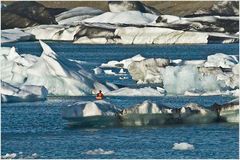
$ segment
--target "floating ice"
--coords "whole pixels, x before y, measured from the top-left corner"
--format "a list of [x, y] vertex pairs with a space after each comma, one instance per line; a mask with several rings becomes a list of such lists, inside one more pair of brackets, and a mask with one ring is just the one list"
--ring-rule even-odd
[[14, 102], [31, 101], [37, 101], [44, 100], [47, 98], [48, 92], [46, 88], [42, 86], [22, 85], [24, 86], [18, 87], [14, 86], [2, 81], [1, 82], [1, 87], [0, 91], [1, 95], [1, 102]]
[[78, 102], [67, 107], [63, 111], [63, 119], [68, 120], [68, 125], [77, 125], [83, 127], [95, 127], [118, 126], [138, 126], [151, 125], [158, 126], [176, 124], [201, 124], [221, 122], [225, 122], [238, 123], [239, 117], [239, 103], [237, 99], [235, 101], [220, 105], [215, 104], [209, 108], [204, 107], [198, 104], [193, 103], [189, 103], [185, 105], [180, 108], [170, 108], [164, 105], [155, 103], [150, 101], [146, 101], [121, 110], [110, 103], [105, 101], [83, 102]]
[[18, 155], [15, 153], [10, 153], [12, 154], [7, 153], [7, 154], [1, 157], [1, 158], [6, 159], [13, 159]]
[[208, 43], [208, 39], [209, 35], [207, 33], [195, 32], [186, 31], [169, 29], [168, 28], [148, 27], [139, 28], [135, 27], [118, 27], [115, 32], [115, 36], [116, 35], [120, 37], [120, 39], [117, 43], [128, 44], [183, 44], [204, 43]]
[[40, 41], [43, 51], [41, 56], [39, 57], [31, 55], [20, 55], [16, 52], [14, 47], [10, 49], [8, 48], [2, 48], [0, 58], [2, 66], [1, 69], [2, 77], [1, 75], [1, 80], [11, 84], [23, 85], [43, 86], [47, 88], [50, 95], [67, 95], [71, 96], [92, 94], [98, 92], [95, 90], [101, 90], [108, 91], [107, 87], [102, 84], [98, 83], [92, 74], [85, 70], [77, 63], [61, 57], [51, 49], [48, 45], [41, 41]]
[[184, 142], [180, 142], [182, 143], [174, 143], [173, 148], [171, 149], [178, 150], [193, 150], [194, 148], [195, 147], [191, 144]]
[[65, 108], [65, 109], [63, 112], [63, 117], [67, 118], [82, 117], [99, 116], [113, 116], [120, 110], [112, 104], [103, 100], [97, 100], [97, 101], [90, 102], [92, 101], [77, 102]]
[[68, 124], [72, 125], [89, 126], [94, 126], [98, 127], [105, 126], [117, 126], [118, 124], [118, 119], [116, 118], [116, 114], [121, 110], [112, 104], [103, 100], [98, 100], [92, 102], [88, 101], [82, 102], [77, 102], [64, 108], [62, 114], [63, 119], [64, 119], [68, 120]]
[[231, 68], [238, 63], [238, 58], [235, 56], [228, 55], [221, 53], [216, 53], [216, 54], [208, 56], [207, 59], [207, 60], [204, 65], [206, 67], [218, 67], [227, 68]]
[[110, 150], [104, 150], [100, 148], [98, 149], [91, 150], [84, 152], [83, 153], [83, 154], [92, 155], [105, 155], [114, 154], [114, 151]]
[[164, 91], [151, 88], [152, 87], [137, 88], [133, 88], [126, 87], [122, 88], [108, 92], [105, 94], [108, 96], [162, 96], [166, 93]]
[[101, 10], [89, 7], [77, 7], [72, 9], [61, 13], [62, 14], [56, 15], [56, 18], [55, 18], [59, 25], [60, 24], [75, 24], [80, 22], [85, 19], [90, 18], [92, 17], [103, 13], [103, 11]]
[[143, 57], [139, 54], [137, 55], [127, 59], [125, 59], [121, 61], [110, 61], [107, 63], [105, 63], [101, 64], [101, 67], [118, 68], [122, 68], [127, 69], [129, 65], [133, 62], [136, 62], [144, 60], [145, 58]]
[[158, 16], [153, 14], [147, 13], [142, 13], [138, 11], [126, 11], [124, 12], [107, 12], [95, 17], [83, 20], [83, 22], [92, 23], [102, 23], [119, 24], [133, 24], [137, 25], [142, 24], [155, 23], [155, 22], [158, 17]]
[[34, 35], [33, 35], [29, 33], [23, 32], [21, 29], [17, 28], [13, 28], [15, 29], [11, 29], [1, 30], [1, 43], [13, 42], [18, 41], [26, 41], [35, 39]]
[[[236, 95], [233, 91], [237, 91], [239, 87], [239, 71], [238, 56], [229, 55], [221, 54], [216, 54], [208, 56], [207, 60], [186, 60], [186, 61], [179, 59], [175, 60], [171, 60], [159, 58], [153, 59], [155, 58], [144, 59], [137, 61], [131, 61], [127, 66], [132, 79], [137, 81], [137, 84], [154, 84], [166, 90], [167, 94], [182, 94], [191, 96], [204, 95]], [[117, 62], [111, 61], [108, 63], [101, 65], [104, 66], [119, 66], [123, 67], [123, 61]]]

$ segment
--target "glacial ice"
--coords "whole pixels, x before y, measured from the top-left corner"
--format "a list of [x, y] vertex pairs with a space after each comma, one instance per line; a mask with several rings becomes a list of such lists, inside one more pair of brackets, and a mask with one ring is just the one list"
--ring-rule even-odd
[[102, 10], [94, 8], [88, 7], [77, 7], [72, 9], [61, 13], [55, 16], [57, 17], [55, 18], [59, 25], [60, 24], [76, 24], [81, 22], [82, 20], [93, 17], [100, 14], [105, 13]]
[[83, 154], [92, 155], [105, 155], [114, 154], [114, 151], [110, 150], [103, 150], [102, 148], [98, 148], [98, 149], [91, 150], [84, 152], [83, 153]]
[[173, 148], [171, 149], [178, 150], [193, 150], [194, 148], [195, 147], [191, 144], [184, 142], [180, 142], [182, 143], [174, 143]]
[[44, 42], [40, 41], [43, 51], [40, 57], [35, 56], [26, 54], [27, 55], [20, 55], [16, 52], [14, 47], [10, 49], [2, 47], [0, 59], [2, 65], [1, 70], [2, 75], [1, 80], [14, 85], [25, 85], [42, 86], [46, 87], [50, 95], [67, 95], [71, 96], [92, 94], [97, 92], [97, 90], [109, 91], [106, 86], [96, 81], [92, 74], [83, 69], [78, 63], [74, 62], [59, 56], [46, 44]]
[[103, 100], [98, 100], [96, 101], [91, 101], [77, 102], [66, 107], [64, 111], [63, 112], [63, 117], [68, 118], [84, 117], [99, 116], [113, 116], [120, 110], [112, 104]]
[[[139, 84], [156, 84], [160, 87], [164, 88], [168, 94], [181, 94], [193, 96], [196, 95], [217, 95], [226, 94], [235, 95], [235, 94], [239, 88], [239, 71], [238, 56], [231, 55], [227, 55], [222, 53], [217, 53], [207, 57], [207, 60], [183, 60], [179, 59], [175, 60], [171, 60], [159, 58], [152, 58], [144, 59], [137, 61], [133, 61], [126, 66], [133, 80], [134, 80]], [[124, 67], [123, 60], [119, 62], [111, 61], [107, 63], [101, 65], [103, 66], [120, 67], [118, 66]]]
[[221, 53], [216, 53], [216, 54], [208, 56], [207, 59], [207, 60], [204, 65], [206, 67], [216, 67], [229, 68], [233, 68], [238, 62], [238, 58], [235, 56], [228, 55]]
[[90, 126], [95, 126], [99, 127], [104, 126], [114, 126], [118, 125], [118, 119], [116, 118], [116, 114], [121, 110], [112, 104], [103, 100], [98, 100], [96, 101], [89, 101], [77, 102], [68, 106], [63, 109], [62, 115], [63, 119], [67, 120], [70, 125]]
[[33, 101], [37, 101], [44, 100], [47, 98], [48, 92], [46, 88], [42, 86], [35, 86], [23, 85], [19, 87], [11, 85], [5, 82], [1, 81], [1, 87], [0, 91], [1, 95], [1, 102], [5, 103], [14, 102], [20, 102]]
[[164, 96], [165, 92], [163, 91], [158, 90], [150, 87], [138, 88], [133, 88], [125, 87], [123, 88], [122, 88], [115, 90], [105, 93], [105, 95], [110, 96]]
[[117, 43], [126, 44], [184, 44], [203, 43], [208, 43], [208, 39], [209, 35], [206, 33], [177, 30], [167, 28], [147, 27], [140, 28], [134, 27], [118, 27], [115, 32], [115, 36], [116, 35], [120, 37], [120, 39]]
[[13, 42], [20, 41], [26, 41], [35, 39], [34, 35], [33, 35], [29, 33], [23, 32], [21, 29], [17, 28], [13, 28], [15, 29], [11, 29], [1, 30], [1, 43]]
[[158, 17], [158, 16], [153, 14], [147, 13], [142, 13], [138, 11], [126, 11], [124, 12], [108, 12], [101, 14], [101, 15], [90, 18], [83, 20], [83, 22], [88, 23], [101, 23], [118, 24], [129, 24], [140, 25], [144, 24], [155, 23], [155, 22]]
[[119, 108], [108, 102], [101, 100], [102, 101], [84, 102], [77, 102], [68, 106], [63, 109], [63, 119], [67, 120], [69, 125], [78, 125], [87, 127], [92, 126], [96, 127], [107, 126], [132, 126], [155, 125], [159, 125], [184, 124], [197, 124], [223, 122], [231, 122], [238, 123], [239, 117], [239, 104], [238, 100], [221, 105], [215, 104], [207, 108], [195, 103], [189, 103], [179, 108], [171, 108], [164, 105], [155, 103], [150, 101], [145, 101], [139, 104], [134, 105], [123, 109]]
[[105, 63], [101, 64], [101, 67], [106, 68], [122, 68], [127, 69], [129, 65], [133, 62], [136, 62], [144, 60], [146, 58], [142, 57], [139, 53], [138, 55], [136, 55], [130, 58], [122, 60], [123, 61], [110, 61], [107, 63]]
[[40, 26], [29, 27], [24, 29], [25, 33], [28, 33], [34, 35], [36, 39], [43, 40], [57, 40], [68, 41], [72, 41], [74, 40], [74, 36], [77, 34], [81, 27], [82, 26], [72, 26], [54, 25], [38, 25]]

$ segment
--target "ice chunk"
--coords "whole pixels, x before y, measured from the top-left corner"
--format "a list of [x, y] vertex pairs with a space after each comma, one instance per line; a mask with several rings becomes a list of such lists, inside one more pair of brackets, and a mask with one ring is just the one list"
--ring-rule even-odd
[[126, 11], [124, 12], [107, 12], [95, 17], [83, 20], [83, 22], [92, 23], [102, 23], [119, 24], [133, 24], [137, 25], [142, 24], [155, 23], [155, 22], [158, 17], [158, 16], [153, 14], [147, 13], [142, 13], [138, 11]]
[[108, 92], [107, 91], [106, 95], [111, 96], [163, 96], [165, 92], [163, 91], [161, 91], [154, 89], [150, 87], [138, 88], [133, 88], [126, 87], [122, 88]]
[[59, 13], [61, 14], [56, 15], [56, 21], [60, 24], [73, 24], [81, 22], [83, 19], [90, 18], [92, 17], [103, 13], [103, 11], [99, 9], [88, 7], [77, 7], [75, 8], [74, 8], [65, 12]]
[[10, 42], [21, 41], [19, 40], [24, 41], [31, 40], [35, 39], [34, 35], [33, 35], [29, 33], [27, 33], [18, 28], [13, 28], [15, 29], [11, 29], [1, 30], [1, 43], [5, 43]]
[[100, 116], [115, 116], [115, 114], [120, 110], [112, 104], [103, 100], [98, 100], [96, 101], [92, 101], [94, 102], [89, 101], [77, 102], [64, 108], [63, 115], [64, 118], [72, 118], [83, 117]]
[[193, 150], [194, 148], [195, 147], [191, 144], [184, 142], [180, 142], [182, 143], [174, 143], [173, 148], [171, 149], [178, 150]]
[[115, 115], [121, 110], [112, 104], [103, 100], [98, 100], [96, 101], [89, 101], [77, 102], [64, 108], [62, 114], [63, 119], [67, 120], [69, 125], [73, 125], [88, 126], [86, 127], [93, 126], [97, 127], [106, 126], [116, 126], [119, 124], [118, 119]]
[[86, 71], [77, 63], [61, 57], [51, 49], [48, 45], [41, 41], [40, 42], [43, 49], [43, 53], [40, 57], [23, 55], [23, 56], [18, 55], [14, 49], [9, 50], [5, 48], [1, 54], [0, 59], [2, 64], [5, 64], [1, 68], [1, 72], [3, 73], [2, 80], [11, 84], [22, 84], [27, 85], [42, 86], [46, 87], [51, 95], [70, 95], [74, 96], [79, 95], [83, 95], [95, 93], [99, 90], [109, 91], [106, 86], [97, 82], [93, 75]]
[[156, 58], [157, 59], [152, 58], [150, 59], [146, 59], [139, 61], [135, 61], [131, 63], [128, 67], [128, 70], [131, 75], [133, 80], [141, 81], [143, 83], [162, 83], [161, 73], [160, 73], [163, 68], [164, 67], [168, 65], [170, 61], [168, 59]]
[[144, 60], [146, 58], [142, 57], [139, 53], [138, 55], [136, 55], [130, 58], [122, 60], [123, 61], [110, 61], [107, 63], [105, 63], [101, 64], [101, 67], [105, 67], [118, 68], [122, 68], [127, 69], [129, 65], [133, 62], [136, 62]]
[[191, 32], [179, 30], [175, 30], [166, 28], [150, 27], [136, 28], [138, 27], [118, 27], [115, 31], [115, 35], [119, 36], [121, 38], [118, 43], [127, 44], [183, 44], [204, 43], [208, 43], [208, 39], [209, 35], [207, 33], [195, 32]]
[[103, 72], [101, 68], [97, 67], [93, 69], [95, 75], [96, 74], [97, 75], [102, 73]]
[[236, 64], [238, 63], [238, 58], [236, 56], [232, 56], [221, 53], [216, 53], [216, 54], [208, 56], [207, 60], [204, 65], [206, 67], [218, 67], [227, 68], [231, 68]]
[[145, 101], [142, 103], [129, 108], [125, 109], [122, 110], [121, 115], [134, 114], [153, 114], [170, 113], [172, 112], [171, 109], [168, 108], [164, 106], [159, 107], [157, 104], [149, 101]]
[[72, 41], [74, 40], [74, 36], [77, 34], [81, 27], [82, 26], [72, 26], [54, 25], [38, 25], [40, 26], [36, 26], [30, 27], [25, 29], [25, 32], [35, 35], [36, 39], [47, 40], [59, 40], [68, 41]]
[[193, 103], [189, 103], [182, 107], [180, 109], [181, 118], [183, 123], [210, 123], [216, 121], [217, 117], [217, 113], [210, 110], [201, 106], [198, 104]]
[[1, 102], [13, 102], [30, 101], [35, 101], [44, 100], [47, 98], [48, 92], [46, 88], [42, 86], [32, 86], [24, 85], [20, 87], [17, 87], [9, 84], [5, 82], [1, 81], [1, 87], [0, 91], [1, 95]]
[[83, 154], [94, 155], [105, 155], [114, 154], [114, 151], [110, 150], [104, 150], [100, 148], [98, 149], [91, 150], [84, 152], [83, 153]]

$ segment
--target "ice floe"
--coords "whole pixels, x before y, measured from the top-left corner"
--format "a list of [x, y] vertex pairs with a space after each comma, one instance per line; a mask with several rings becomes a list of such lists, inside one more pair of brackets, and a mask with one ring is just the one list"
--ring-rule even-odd
[[105, 94], [108, 96], [164, 96], [165, 92], [166, 91], [162, 90], [161, 91], [150, 87], [138, 88], [133, 88], [125, 87], [123, 88], [122, 88], [108, 92]]
[[118, 27], [115, 32], [115, 36], [116, 35], [120, 37], [119, 43], [126, 44], [185, 44], [204, 43], [208, 43], [208, 39], [209, 35], [206, 33], [177, 30], [167, 28], [147, 27], [140, 28], [134, 27]]
[[88, 23], [101, 23], [118, 24], [129, 24], [140, 25], [144, 24], [155, 23], [155, 22], [158, 17], [157, 15], [152, 14], [148, 13], [144, 13], [137, 11], [125, 11], [123, 12], [107, 12], [95, 17], [83, 20], [83, 22]]
[[180, 143], [174, 143], [172, 149], [175, 150], [193, 150], [194, 149], [194, 145], [190, 144], [186, 142], [182, 142]]
[[1, 102], [5, 103], [8, 102], [16, 102], [37, 101], [44, 100], [47, 98], [48, 92], [46, 88], [42, 86], [24, 85], [23, 85], [19, 87], [14, 86], [2, 81], [1, 82], [1, 87], [0, 91], [1, 95]]
[[99, 126], [97, 127], [106, 126], [116, 126], [118, 120], [114, 117], [117, 117], [115, 115], [121, 110], [112, 104], [103, 100], [98, 100], [96, 101], [89, 101], [77, 102], [64, 108], [62, 116], [64, 120], [65, 119], [68, 120], [69, 124], [73, 125], [75, 124], [83, 126]]
[[35, 159], [39, 158], [39, 155], [36, 153], [31, 154], [33, 155], [23, 155], [23, 153], [21, 152], [17, 153], [19, 154], [15, 153], [6, 153], [6, 154], [1, 156], [2, 159]]
[[144, 60], [146, 58], [142, 57], [139, 53], [138, 55], [136, 55], [130, 58], [122, 60], [123, 61], [110, 61], [106, 63], [101, 64], [101, 67], [106, 68], [122, 68], [127, 69], [130, 63], [131, 64], [132, 62], [136, 62]]
[[50, 95], [66, 95], [71, 96], [92, 94], [97, 92], [97, 90], [109, 91], [107, 87], [97, 81], [92, 74], [85, 70], [77, 63], [61, 57], [51, 49], [48, 45], [41, 41], [40, 42], [41, 46], [43, 50], [42, 55], [39, 57], [27, 54], [23, 55], [19, 55], [15, 50], [15, 48], [2, 48], [0, 57], [2, 65], [1, 70], [2, 74], [1, 79], [6, 82], [18, 86], [23, 85], [44, 86], [48, 91]]
[[145, 101], [141, 103], [122, 109], [113, 105], [113, 104], [106, 101], [100, 100], [102, 101], [95, 101], [91, 102], [87, 101], [83, 102], [78, 102], [69, 106], [65, 107], [63, 110], [63, 119], [67, 120], [69, 125], [78, 125], [82, 127], [86, 127], [125, 126], [135, 126], [154, 125], [158, 126], [176, 124], [202, 124], [222, 122], [237, 123], [239, 122], [239, 104], [238, 100], [221, 105], [215, 104], [207, 108], [198, 104], [194, 103], [188, 103], [183, 106], [179, 108], [171, 108], [164, 105], [149, 101]]
[[103, 150], [102, 148], [98, 148], [98, 149], [91, 150], [84, 152], [83, 153], [83, 154], [92, 155], [105, 155], [114, 154], [114, 151], [112, 150]]
[[88, 7], [77, 7], [72, 9], [61, 13], [55, 16], [57, 17], [55, 18], [59, 25], [60, 24], [77, 24], [81, 22], [82, 20], [93, 17], [100, 14], [105, 13], [102, 10], [94, 8]]
[[11, 29], [1, 30], [1, 43], [14, 42], [19, 41], [23, 41], [34, 40], [35, 38], [35, 36], [29, 33], [27, 33], [18, 28], [13, 28], [15, 29]]
[[178, 59], [174, 60], [159, 58], [145, 58], [140, 55], [135, 56], [121, 61], [110, 61], [107, 63], [101, 65], [101, 67], [123, 68], [127, 68], [133, 80], [134, 80], [139, 84], [150, 84], [148, 85], [154, 84], [166, 90], [167, 94], [177, 94], [194, 96], [195, 95], [235, 95], [238, 93], [239, 85], [239, 67], [238, 56], [232, 55], [228, 55], [221, 53], [216, 53], [207, 57], [207, 60], [184, 60]]

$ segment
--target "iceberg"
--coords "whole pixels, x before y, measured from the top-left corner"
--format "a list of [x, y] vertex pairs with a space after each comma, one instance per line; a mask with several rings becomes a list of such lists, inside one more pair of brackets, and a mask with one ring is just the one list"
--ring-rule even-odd
[[23, 30], [27, 33], [34, 35], [36, 39], [43, 40], [57, 40], [68, 41], [72, 41], [74, 40], [74, 36], [77, 34], [81, 27], [82, 26], [72, 26], [54, 25], [38, 25], [40, 26], [35, 26], [26, 28]]
[[227, 103], [221, 105], [217, 104], [212, 105], [211, 108], [211, 109], [217, 113], [220, 120], [220, 121], [232, 123], [239, 123], [239, 98], [236, 99]]
[[116, 114], [121, 110], [112, 104], [103, 100], [98, 100], [93, 102], [89, 101], [77, 102], [64, 108], [62, 114], [63, 119], [68, 120], [68, 124], [71, 125], [90, 126], [116, 126], [118, 123], [118, 119], [116, 118]]
[[68, 125], [78, 126], [85, 127], [103, 127], [110, 126], [114, 127], [119, 126], [143, 126], [147, 125], [154, 126], [170, 125], [183, 124], [203, 124], [223, 122], [234, 123], [239, 123], [239, 99], [235, 100], [222, 105], [215, 104], [207, 108], [198, 104], [194, 103], [189, 103], [179, 108], [171, 108], [166, 106], [162, 104], [158, 104], [147, 100], [139, 104], [134, 105], [123, 109], [119, 107], [114, 106], [113, 104], [103, 100], [97, 101], [89, 101], [77, 102], [68, 106], [63, 109], [62, 118], [68, 121]]
[[[222, 53], [216, 53], [207, 57], [207, 60], [180, 60], [182, 59], [172, 60], [160, 58], [145, 58], [141, 60], [137, 61], [132, 61], [126, 66], [133, 80], [134, 80], [139, 84], [143, 84], [151, 86], [151, 84], [154, 84], [165, 89], [168, 94], [181, 94], [193, 96], [200, 95], [222, 95], [226, 94], [235, 95], [233, 91], [237, 91], [239, 88], [239, 71], [238, 56], [231, 55], [227, 55]], [[115, 61], [111, 61], [105, 64], [103, 64], [100, 66], [124, 67], [123, 60], [119, 62]], [[184, 83], [187, 81], [189, 83]]]
[[122, 88], [108, 92], [104, 95], [111, 96], [163, 96], [165, 95], [165, 91], [163, 90], [161, 91], [150, 87], [138, 88], [133, 88], [125, 87], [123, 88]]
[[27, 33], [18, 28], [13, 28], [15, 29], [11, 29], [1, 30], [1, 43], [6, 43], [10, 42], [23, 41], [34, 40], [35, 38], [33, 34]]
[[136, 25], [140, 25], [152, 23], [155, 23], [156, 19], [158, 18], [158, 16], [153, 14], [148, 13], [144, 13], [137, 11], [126, 11], [122, 12], [108, 12], [101, 14], [101, 15], [90, 18], [83, 20], [83, 22], [88, 23], [100, 23], [117, 24], [126, 24], [131, 25], [129, 24]]
[[208, 56], [207, 59], [207, 60], [204, 65], [206, 67], [217, 67], [228, 68], [232, 68], [238, 63], [238, 59], [237, 56], [228, 55], [221, 53], [216, 53], [216, 54]]
[[59, 25], [60, 24], [67, 24], [71, 25], [81, 23], [82, 20], [96, 16], [100, 14], [104, 13], [102, 10], [94, 8], [88, 7], [77, 7], [72, 9], [61, 13], [55, 16], [55, 18]]
[[37, 101], [46, 100], [48, 93], [47, 89], [45, 87], [41, 86], [34, 86], [24, 85], [20, 87], [18, 87], [11, 85], [8, 83], [1, 81], [1, 87], [0, 91], [1, 95], [1, 101], [2, 103], [17, 102], [26, 102]]
[[2, 64], [1, 70], [2, 74], [1, 80], [14, 85], [24, 85], [43, 86], [48, 89], [49, 95], [61, 95], [76, 96], [94, 94], [99, 90], [105, 92], [109, 91], [107, 87], [97, 81], [92, 74], [85, 70], [77, 63], [61, 57], [51, 49], [48, 45], [41, 41], [40, 41], [43, 51], [41, 56], [39, 57], [27, 54], [20, 55], [16, 52], [14, 47], [10, 49], [2, 47], [0, 59]]
[[126, 44], [185, 44], [204, 43], [208, 43], [208, 39], [209, 35], [206, 33], [177, 30], [167, 28], [149, 27], [144, 27], [140, 28], [134, 27], [128, 26], [130, 27], [118, 27], [115, 32], [115, 35], [120, 37], [120, 39], [117, 43]]
[[178, 124], [182, 124], [195, 123], [193, 124], [210, 123], [215, 122], [217, 118], [217, 114], [213, 111], [207, 109], [197, 104], [191, 103], [188, 104], [180, 108], [170, 108], [160, 104], [160, 105], [148, 101], [144, 101], [143, 103], [128, 108], [121, 111], [119, 116], [122, 121], [123, 125], [131, 126], [138, 125], [136, 126], [149, 125], [161, 125]]
[[143, 60], [146, 58], [142, 57], [139, 53], [138, 55], [136, 55], [130, 58], [122, 60], [123, 61], [110, 61], [106, 63], [101, 64], [101, 66], [99, 67], [106, 68], [121, 68], [128, 69], [128, 66], [133, 62], [138, 62]]

